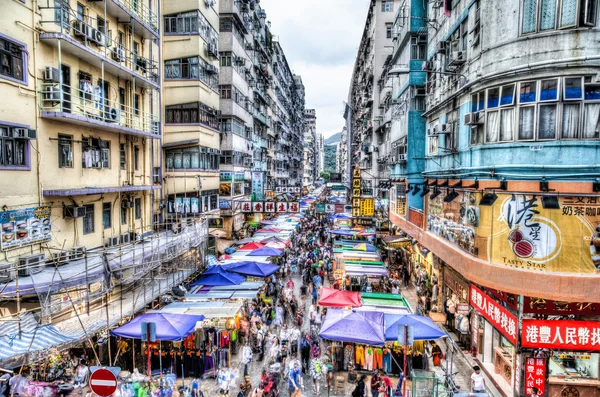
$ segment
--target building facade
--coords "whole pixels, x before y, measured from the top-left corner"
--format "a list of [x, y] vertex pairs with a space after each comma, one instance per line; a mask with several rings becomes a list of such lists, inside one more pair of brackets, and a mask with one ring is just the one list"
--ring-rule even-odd
[[305, 121], [304, 144], [304, 177], [303, 186], [309, 186], [313, 185], [318, 176], [317, 163], [317, 144], [316, 121], [316, 113], [315, 109], [305, 109]]
[[325, 151], [324, 138], [323, 136], [320, 132], [317, 136], [317, 178], [320, 178], [321, 173], [325, 172], [324, 171], [325, 163]]
[[600, 192], [597, 149], [600, 131], [598, 75], [598, 10], [596, 1], [574, 1], [538, 2], [526, 0], [490, 1], [464, 0], [448, 2], [429, 2], [426, 11], [419, 1], [405, 1], [396, 18], [397, 39], [388, 80], [392, 80], [392, 144], [398, 150], [391, 174], [396, 184], [390, 191], [390, 218], [397, 229], [415, 243], [406, 248], [411, 268], [428, 276], [439, 292], [435, 297], [439, 308], [452, 306], [450, 326], [472, 350], [484, 370], [494, 377], [503, 395], [530, 395], [533, 387], [543, 388], [548, 396], [593, 394], [600, 383], [598, 372], [600, 342], [572, 337], [574, 332], [584, 336], [593, 331], [600, 294], [598, 289], [600, 257], [598, 203]]
[[94, 1], [46, 0], [34, 2], [26, 1], [3, 3], [3, 12], [11, 16], [0, 21], [2, 64], [0, 79], [3, 100], [0, 121], [0, 197], [2, 230], [0, 243], [1, 315], [8, 316], [26, 312], [34, 315], [37, 323], [55, 325], [58, 330], [74, 337], [95, 333], [138, 311], [198, 270], [202, 266], [207, 234], [206, 223], [187, 220], [177, 226], [175, 234], [162, 221], [162, 136], [161, 99], [162, 63], [159, 1], [149, 0], [132, 3], [118, 0]]

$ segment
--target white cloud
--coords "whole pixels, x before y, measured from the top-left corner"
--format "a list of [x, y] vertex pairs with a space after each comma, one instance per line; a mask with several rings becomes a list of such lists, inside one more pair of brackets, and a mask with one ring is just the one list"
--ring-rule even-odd
[[301, 75], [306, 91], [306, 108], [316, 108], [317, 120], [317, 131], [327, 137], [341, 130], [344, 124], [342, 116], [343, 104], [347, 97], [355, 57], [362, 33], [370, 0], [261, 0], [260, 5], [267, 13], [267, 19], [272, 22], [271, 31], [280, 42], [285, 53], [288, 62], [294, 73]]

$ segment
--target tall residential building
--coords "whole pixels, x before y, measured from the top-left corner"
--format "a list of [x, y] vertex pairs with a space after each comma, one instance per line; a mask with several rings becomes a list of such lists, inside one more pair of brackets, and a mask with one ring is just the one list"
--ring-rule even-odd
[[347, 151], [348, 135], [347, 128], [344, 126], [341, 132], [340, 141], [336, 145], [336, 172], [342, 174], [342, 181], [345, 185], [346, 181], [345, 176], [345, 172], [346, 166], [348, 162]]
[[[7, 17], [0, 20], [1, 93], [4, 100], [0, 106], [0, 221], [2, 228], [0, 235], [0, 294], [3, 317], [28, 312], [20, 317], [21, 321], [54, 325], [58, 331], [77, 340], [113, 326], [123, 318], [134, 314], [195, 272], [203, 262], [207, 231], [205, 223], [187, 221], [173, 232], [161, 222], [162, 147], [161, 129], [161, 38], [159, 28], [159, 2], [155, 0], [124, 1], [24, 0], [3, 3], [2, 10]], [[44, 336], [50, 329], [37, 327], [38, 337], [52, 346]], [[16, 357], [27, 353], [15, 345], [13, 352]]]
[[316, 119], [316, 109], [305, 109], [305, 116], [304, 147], [303, 153], [304, 157], [304, 177], [303, 186], [309, 186], [313, 184], [318, 177], [317, 162], [317, 157], [318, 153], [317, 148]]
[[390, 172], [387, 163], [391, 150], [390, 139], [391, 113], [390, 108], [392, 100], [390, 90], [385, 87], [382, 75], [384, 68], [388, 66], [391, 60], [393, 47], [392, 32], [395, 15], [401, 2], [397, 0], [371, 0], [364, 29], [354, 67], [348, 100], [349, 109], [345, 113], [345, 118], [349, 117], [348, 128], [351, 137], [352, 149], [350, 160], [355, 167], [361, 170], [361, 196], [387, 198], [388, 194], [387, 189], [378, 189], [380, 180], [389, 178]]
[[317, 179], [320, 178], [321, 173], [325, 172], [324, 171], [325, 165], [325, 151], [324, 138], [323, 136], [320, 132], [317, 136]]
[[163, 148], [164, 152], [163, 197], [165, 202], [166, 221], [177, 223], [181, 218], [219, 213], [219, 168], [220, 158], [219, 105], [219, 15], [214, 2], [198, 1], [191, 3], [164, 1], [162, 5], [162, 17], [164, 29], [162, 44], [162, 54], [164, 67], [163, 80], [163, 93], [164, 121]]
[[220, 0], [219, 5], [220, 27], [219, 47], [221, 68], [219, 77], [221, 114], [220, 205], [221, 213], [225, 218], [225, 231], [231, 236], [241, 230], [246, 220], [240, 206], [241, 201], [262, 201], [270, 197], [283, 187], [298, 189], [302, 186], [302, 148], [303, 135], [304, 89], [300, 77], [293, 74], [282, 49], [271, 32], [266, 13], [255, 0]]
[[[598, 150], [600, 135], [599, 35], [597, 1], [572, 0], [550, 1], [509, 0], [503, 1], [462, 0], [449, 2], [429, 1], [426, 15], [421, 2], [407, 1], [398, 14], [398, 44], [389, 75], [395, 75], [393, 99], [398, 98], [399, 115], [392, 114], [392, 142], [399, 142], [397, 155], [406, 154], [406, 164], [396, 164], [392, 174], [402, 178], [391, 191], [390, 220], [414, 243], [404, 249], [414, 260], [406, 265], [422, 270], [436, 285], [438, 308], [449, 302], [457, 309], [450, 324], [498, 386], [503, 396], [528, 395], [536, 384], [529, 376], [532, 356], [546, 370], [541, 380], [547, 395], [584, 395], [596, 392], [600, 381], [597, 369], [598, 343], [591, 345], [586, 336], [596, 332], [600, 298], [598, 286], [600, 262], [600, 194]], [[427, 53], [422, 57], [423, 35], [427, 31]]]

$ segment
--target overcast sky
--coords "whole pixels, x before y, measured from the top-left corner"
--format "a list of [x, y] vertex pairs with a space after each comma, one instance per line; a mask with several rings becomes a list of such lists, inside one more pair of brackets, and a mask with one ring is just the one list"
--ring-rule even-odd
[[306, 91], [306, 108], [316, 108], [317, 122], [317, 132], [327, 137], [341, 130], [344, 124], [342, 116], [344, 102], [347, 98], [353, 65], [362, 33], [370, 0], [260, 0], [260, 6], [267, 12], [267, 19], [272, 23], [271, 30], [282, 46], [289, 64], [294, 73], [301, 75]]

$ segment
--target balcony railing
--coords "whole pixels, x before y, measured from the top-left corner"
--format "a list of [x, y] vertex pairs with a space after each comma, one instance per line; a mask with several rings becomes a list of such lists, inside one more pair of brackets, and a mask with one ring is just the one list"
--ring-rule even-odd
[[101, 87], [86, 83], [82, 83], [82, 89], [63, 84], [46, 82], [41, 84], [40, 91], [40, 107], [42, 111], [42, 117], [53, 118], [58, 118], [65, 122], [88, 126], [93, 125], [106, 130], [112, 130], [126, 134], [149, 137], [158, 137], [160, 133], [160, 123], [159, 118], [138, 108], [124, 105], [106, 98], [106, 94]]
[[111, 13], [113, 12], [118, 15], [118, 11], [111, 7], [109, 3], [113, 3], [134, 18], [142, 22], [142, 24], [147, 26], [135, 26], [141, 28], [148, 29], [151, 33], [157, 37], [159, 36], [158, 21], [157, 14], [154, 12], [147, 6], [146, 1], [136, 0], [107, 0], [107, 8]]
[[253, 110], [253, 115], [255, 119], [256, 119], [268, 127], [270, 127], [270, 121], [267, 116], [258, 110], [256, 109]]

